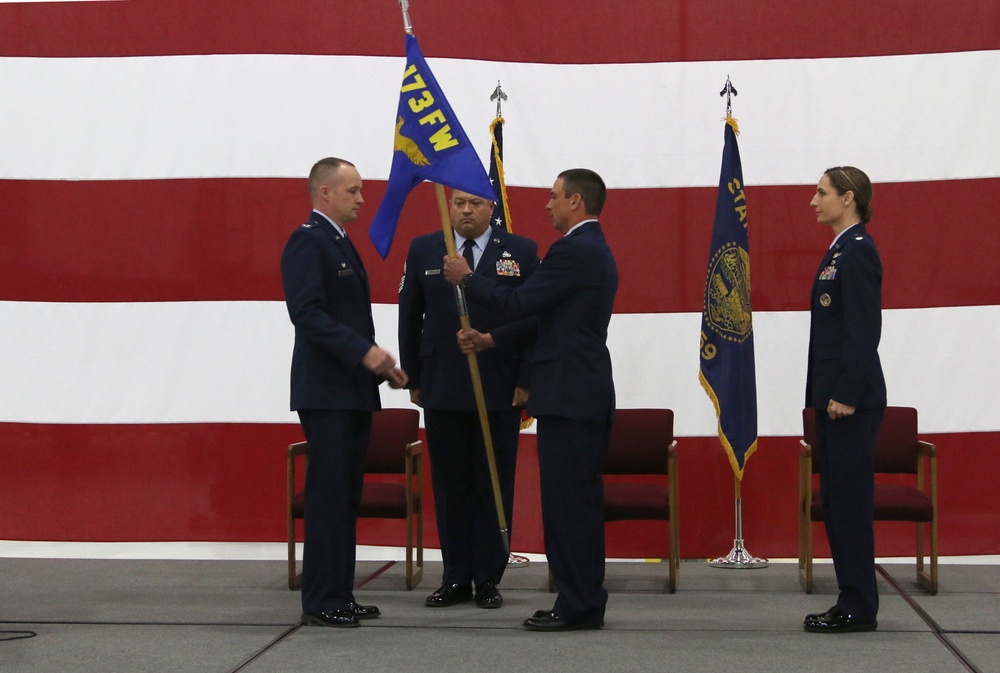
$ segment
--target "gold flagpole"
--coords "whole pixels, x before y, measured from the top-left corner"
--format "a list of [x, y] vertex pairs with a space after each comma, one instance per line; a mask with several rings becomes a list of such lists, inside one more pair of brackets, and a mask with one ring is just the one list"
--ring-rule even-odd
[[[496, 510], [500, 527], [500, 532], [506, 552], [509, 557], [510, 551], [509, 531], [503, 506], [491, 434], [477, 359], [475, 352], [469, 352], [468, 361], [490, 474]], [[440, 184], [434, 183], [442, 222], [442, 226], [446, 248], [449, 256], [458, 257], [455, 245], [453, 230], [450, 221], [444, 187]], [[464, 289], [457, 284], [454, 288], [461, 325], [464, 331], [471, 329]]]
[[[503, 507], [491, 434], [476, 354], [472, 352], [467, 354], [476, 402], [489, 468], [502, 541], [507, 554], [510, 553], [509, 531]], [[435, 187], [446, 248], [449, 256], [457, 257], [447, 203], [443, 185], [435, 183]], [[464, 292], [460, 285], [454, 288], [461, 326], [465, 330], [471, 329]], [[408, 12], [409, 0], [399, 0], [404, 22], [404, 30], [409, 35], [413, 35], [413, 29]]]

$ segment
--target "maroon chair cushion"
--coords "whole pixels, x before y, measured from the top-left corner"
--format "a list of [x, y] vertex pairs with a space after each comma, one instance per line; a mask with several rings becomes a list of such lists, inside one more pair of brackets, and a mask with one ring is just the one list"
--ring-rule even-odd
[[887, 484], [878, 484], [875, 491], [875, 520], [901, 520], [917, 522], [930, 522], [933, 518], [933, 509], [930, 497], [915, 488], [901, 485]]
[[[933, 518], [933, 510], [931, 501], [929, 497], [916, 488], [894, 484], [876, 484], [875, 491], [875, 520], [907, 521], [918, 522], [930, 522]], [[810, 516], [813, 521], [823, 521], [820, 492], [816, 491], [813, 495], [810, 512]]]
[[641, 519], [662, 520], [666, 521], [670, 519], [669, 504], [669, 488], [651, 484], [606, 483], [604, 487], [604, 512], [606, 521], [615, 521]]
[[[406, 518], [406, 495], [405, 486], [400, 484], [366, 482], [363, 487], [362, 498], [359, 510], [359, 517], [378, 518]], [[414, 511], [420, 511], [415, 493], [415, 503]]]
[[[368, 518], [406, 518], [406, 494], [404, 485], [391, 483], [365, 482], [362, 494], [362, 499], [359, 509], [359, 517]], [[294, 495], [292, 502], [292, 512], [293, 518], [303, 518], [304, 504], [304, 492], [300, 491]], [[414, 492], [414, 512], [420, 512], [421, 504], [419, 495]]]

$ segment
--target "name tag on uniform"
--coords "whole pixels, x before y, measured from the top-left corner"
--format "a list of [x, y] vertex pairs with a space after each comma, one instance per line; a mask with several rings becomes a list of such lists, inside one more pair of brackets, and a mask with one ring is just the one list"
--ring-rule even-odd
[[342, 269], [338, 271], [338, 275], [339, 277], [350, 276], [355, 275], [355, 271], [353, 269], [347, 268], [349, 269]]
[[521, 275], [519, 265], [514, 259], [501, 259], [496, 262], [497, 276], [519, 277]]
[[429, 269], [424, 272], [425, 276], [438, 275], [442, 274], [441, 273], [441, 269]]
[[831, 265], [824, 268], [820, 274], [819, 280], [823, 281], [828, 280], [834, 280], [837, 272], [837, 267]]

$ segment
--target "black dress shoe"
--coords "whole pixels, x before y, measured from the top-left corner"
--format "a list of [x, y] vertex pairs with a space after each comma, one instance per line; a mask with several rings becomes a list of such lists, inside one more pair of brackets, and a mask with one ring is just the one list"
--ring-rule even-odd
[[837, 606], [835, 605], [825, 612], [819, 613], [811, 613], [806, 615], [805, 620], [806, 621], [814, 620], [818, 618], [828, 618], [833, 611], [837, 610]]
[[487, 582], [476, 588], [475, 601], [477, 607], [489, 609], [494, 609], [502, 607], [503, 603], [503, 598], [494, 582]]
[[345, 609], [326, 611], [315, 613], [302, 612], [301, 623], [305, 625], [312, 625], [329, 627], [348, 628], [361, 626], [357, 618], [350, 610]]
[[473, 597], [471, 586], [464, 586], [457, 584], [445, 584], [425, 599], [425, 607], [447, 607], [455, 605], [459, 603], [471, 601]]
[[551, 612], [542, 610], [544, 611], [537, 611], [534, 616], [525, 620], [523, 626], [529, 630], [547, 632], [558, 632], [591, 629], [600, 629], [604, 624], [603, 619], [587, 621], [577, 621], [573, 622], [565, 620]]
[[371, 619], [379, 617], [381, 614], [379, 608], [373, 605], [361, 605], [351, 601], [348, 605], [347, 610], [357, 619]]
[[817, 633], [843, 633], [852, 632], [875, 631], [877, 627], [877, 620], [864, 620], [844, 612], [838, 608], [834, 608], [824, 614], [812, 617], [807, 616], [803, 626], [805, 631]]

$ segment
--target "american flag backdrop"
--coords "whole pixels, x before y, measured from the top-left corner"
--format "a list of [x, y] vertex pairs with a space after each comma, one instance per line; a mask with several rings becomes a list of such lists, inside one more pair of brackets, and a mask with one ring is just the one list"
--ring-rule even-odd
[[[682, 469], [683, 554], [702, 557], [724, 551], [731, 537], [732, 474], [717, 441], [715, 411], [698, 384], [700, 315], [722, 145], [720, 87], [732, 78], [750, 223], [760, 446], [743, 479], [746, 535], [771, 557], [795, 554], [796, 450], [803, 406], [810, 284], [831, 236], [807, 205], [824, 168], [851, 163], [865, 170], [876, 184], [871, 228], [885, 266], [882, 356], [891, 405], [918, 407], [921, 432], [940, 448], [942, 553], [1000, 553], [1000, 514], [990, 498], [1000, 473], [1000, 277], [995, 268], [1000, 255], [1000, 87], [1000, 4], [975, 0], [862, 2], [828, 5], [787, 0], [758, 0], [724, 8], [707, 0], [608, 2], [598, 0], [505, 1], [485, 12], [459, 0], [414, 0], [409, 10], [425, 56], [485, 164], [488, 159], [495, 82], [504, 82], [505, 177], [516, 231], [547, 247], [556, 236], [543, 209], [556, 173], [570, 167], [593, 168], [611, 188], [602, 221], [622, 277], [609, 336], [619, 406], [674, 408]], [[385, 191], [404, 54], [402, 20], [395, 0], [255, 0], [137, 0], [0, 2], [0, 539], [87, 540], [279, 540], [283, 533], [283, 446], [301, 436], [287, 402], [292, 331], [282, 299], [278, 261], [284, 242], [309, 211], [304, 175], [315, 160], [333, 154], [354, 161], [363, 176], [365, 204], [352, 232], [371, 276], [377, 335], [383, 347], [396, 351], [396, 290], [409, 239], [439, 227], [432, 188], [419, 185], [406, 203], [391, 253], [383, 262], [364, 234]], [[383, 390], [383, 406], [410, 406], [405, 392]], [[518, 548], [540, 552], [540, 539]]]

